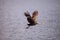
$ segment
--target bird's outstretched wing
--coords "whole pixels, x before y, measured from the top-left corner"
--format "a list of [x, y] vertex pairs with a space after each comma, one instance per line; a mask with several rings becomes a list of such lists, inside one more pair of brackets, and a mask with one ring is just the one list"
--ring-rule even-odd
[[32, 19], [36, 22], [34, 23], [37, 23], [38, 11], [34, 11], [32, 15]]
[[28, 11], [23, 14], [28, 18], [29, 17], [31, 17], [29, 12]]
[[23, 14], [27, 17], [27, 20], [29, 23], [30, 24], [34, 23], [33, 22], [32, 18], [29, 12], [28, 11]]

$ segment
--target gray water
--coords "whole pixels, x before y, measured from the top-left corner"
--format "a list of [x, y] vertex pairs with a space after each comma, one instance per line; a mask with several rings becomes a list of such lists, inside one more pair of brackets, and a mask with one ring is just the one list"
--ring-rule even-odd
[[[0, 0], [0, 40], [60, 40], [60, 0]], [[24, 12], [28, 11], [27, 10], [29, 11], [31, 15], [32, 15], [32, 14], [34, 10], [38, 10], [39, 14], [38, 19], [38, 24], [34, 26], [30, 26], [27, 30], [26, 27], [28, 27], [27, 24], [28, 23], [25, 16], [24, 17]]]

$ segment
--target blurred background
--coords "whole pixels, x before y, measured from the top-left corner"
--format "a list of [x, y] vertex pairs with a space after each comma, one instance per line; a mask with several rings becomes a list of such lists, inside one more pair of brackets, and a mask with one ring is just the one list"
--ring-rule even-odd
[[[60, 40], [60, 17], [59, 19], [60, 15], [60, 0], [0, 0], [0, 40]], [[38, 10], [39, 14], [38, 19], [38, 24], [34, 26], [32, 26], [28, 29], [25, 28], [28, 27], [27, 24], [28, 23], [25, 16], [24, 17], [24, 12], [29, 11], [31, 15], [33, 15], [31, 14], [35, 11], [33, 10]]]

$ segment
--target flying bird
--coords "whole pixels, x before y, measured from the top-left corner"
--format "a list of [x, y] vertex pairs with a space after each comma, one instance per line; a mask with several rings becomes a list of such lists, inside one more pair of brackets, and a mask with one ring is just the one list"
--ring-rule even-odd
[[28, 11], [23, 14], [27, 17], [28, 24], [29, 22], [28, 26], [36, 25], [37, 23], [38, 11], [35, 11], [32, 13], [32, 17]]

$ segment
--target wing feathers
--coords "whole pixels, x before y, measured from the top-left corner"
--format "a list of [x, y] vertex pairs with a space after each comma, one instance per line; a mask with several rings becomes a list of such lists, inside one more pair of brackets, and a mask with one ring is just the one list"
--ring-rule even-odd
[[32, 15], [32, 18], [31, 16], [28, 11], [23, 14], [27, 17], [27, 21], [31, 24], [32, 24], [32, 25], [37, 23], [37, 21], [38, 11], [34, 11]]

